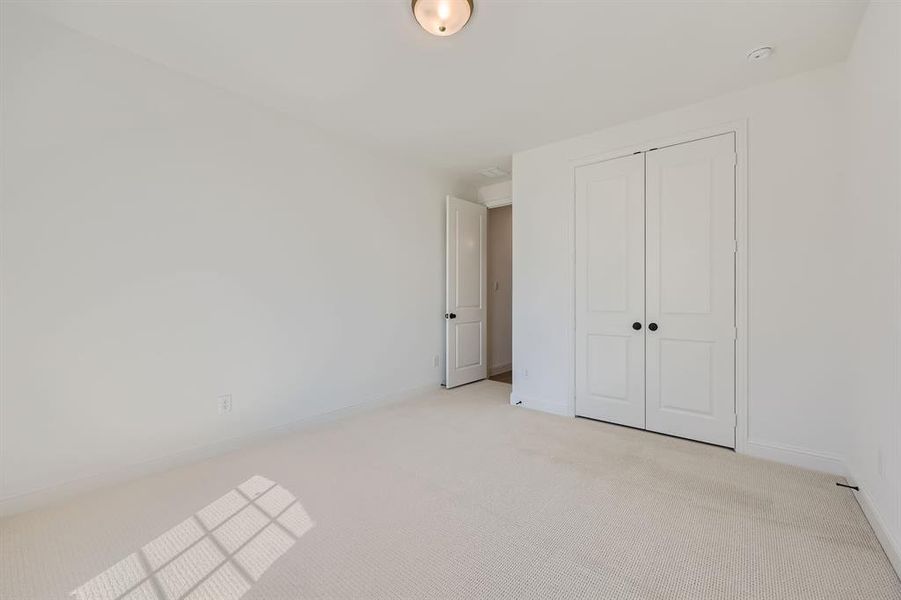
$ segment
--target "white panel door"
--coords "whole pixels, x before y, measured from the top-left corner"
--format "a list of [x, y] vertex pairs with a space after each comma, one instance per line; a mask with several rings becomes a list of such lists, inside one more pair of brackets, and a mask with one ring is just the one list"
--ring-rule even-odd
[[576, 415], [583, 416], [640, 428], [645, 427], [644, 366], [645, 359], [644, 318], [644, 156], [640, 154], [576, 168], [575, 176], [576, 278]]
[[487, 210], [484, 206], [448, 196], [447, 201], [447, 230], [446, 271], [447, 275], [446, 322], [446, 387], [449, 388], [487, 378], [486, 299], [487, 265]]
[[735, 445], [734, 355], [735, 351], [735, 161], [734, 134], [730, 133], [648, 152], [646, 156], [646, 429], [730, 447]]

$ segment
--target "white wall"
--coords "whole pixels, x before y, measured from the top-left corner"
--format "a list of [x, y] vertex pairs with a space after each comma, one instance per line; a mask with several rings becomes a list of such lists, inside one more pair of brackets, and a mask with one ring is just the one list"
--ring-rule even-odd
[[[433, 355], [443, 355], [444, 194], [461, 192], [439, 175], [356, 151], [238, 97], [31, 15], [4, 7], [2, 39], [2, 431], [2, 498], [6, 499], [68, 481], [112, 473], [154, 459], [205, 446], [424, 385], [439, 385], [442, 370], [432, 366]], [[225, 392], [233, 395], [234, 413], [219, 417], [214, 399]]]
[[842, 209], [843, 130], [839, 123], [842, 114], [843, 66], [836, 65], [587, 135], [515, 154], [513, 167], [514, 221], [514, 397], [526, 406], [572, 415], [573, 381], [573, 171], [569, 161], [733, 121], [746, 120], [748, 131], [749, 307], [748, 452], [841, 473], [847, 414], [847, 351], [832, 325], [845, 306], [841, 299], [846, 283], [836, 275], [836, 264], [854, 241], [847, 238]]
[[482, 186], [477, 191], [477, 195], [478, 201], [488, 206], [496, 206], [507, 203], [512, 202], [512, 180], [506, 180]]
[[512, 205], [488, 209], [487, 254], [488, 306], [487, 314], [489, 375], [509, 371], [512, 360]]
[[847, 285], [848, 345], [853, 351], [847, 367], [852, 373], [848, 397], [852, 426], [848, 456], [850, 473], [861, 488], [862, 503], [871, 511], [871, 519], [882, 520], [884, 533], [883, 546], [892, 546], [896, 570], [901, 571], [901, 401], [901, 3], [872, 2], [864, 18], [848, 62], [848, 162], [846, 228], [848, 237], [855, 242], [850, 246]]

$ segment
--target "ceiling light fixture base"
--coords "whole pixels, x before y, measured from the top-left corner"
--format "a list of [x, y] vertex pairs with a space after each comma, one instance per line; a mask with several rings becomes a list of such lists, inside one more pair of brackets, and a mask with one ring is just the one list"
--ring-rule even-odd
[[461, 30], [468, 22], [474, 9], [473, 0], [412, 0], [411, 7], [415, 18], [422, 28], [430, 34], [441, 37], [446, 37], [454, 34]]
[[773, 48], [769, 46], [762, 46], [764, 47], [757, 48], [751, 51], [747, 54], [747, 58], [749, 62], [756, 62], [765, 60], [769, 58], [773, 53]]

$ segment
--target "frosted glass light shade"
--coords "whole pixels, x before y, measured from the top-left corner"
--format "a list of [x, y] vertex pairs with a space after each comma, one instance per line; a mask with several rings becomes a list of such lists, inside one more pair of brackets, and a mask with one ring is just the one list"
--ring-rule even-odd
[[428, 32], [437, 36], [450, 36], [457, 32], [465, 26], [471, 16], [473, 8], [472, 0], [412, 0], [412, 7], [414, 15], [419, 24]]

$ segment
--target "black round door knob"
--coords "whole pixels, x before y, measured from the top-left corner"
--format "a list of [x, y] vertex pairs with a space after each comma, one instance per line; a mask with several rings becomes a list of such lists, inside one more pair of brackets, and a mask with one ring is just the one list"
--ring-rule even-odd
[[648, 325], [648, 329], [651, 331], [655, 331], [658, 329], [658, 325], [657, 324], [652, 322]]
[[641, 323], [639, 322], [634, 322], [632, 325], [633, 330], [639, 331], [642, 327]]

